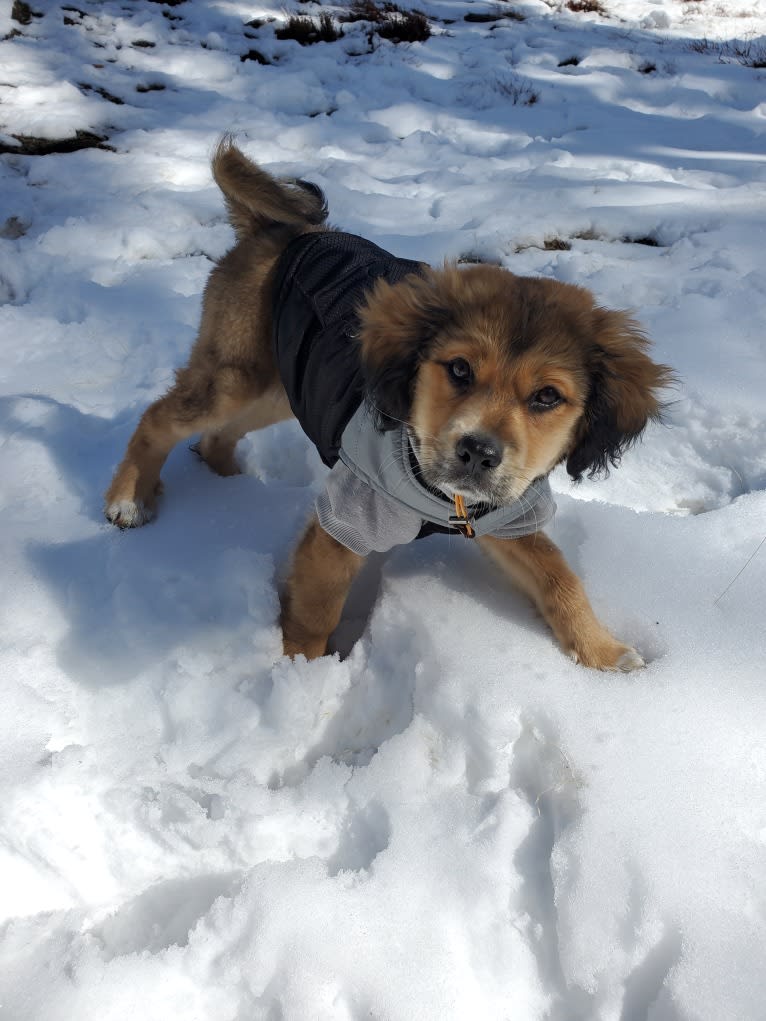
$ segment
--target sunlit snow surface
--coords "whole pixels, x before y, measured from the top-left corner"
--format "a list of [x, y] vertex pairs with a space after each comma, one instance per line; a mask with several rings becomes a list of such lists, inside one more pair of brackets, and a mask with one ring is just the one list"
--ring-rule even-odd
[[[423, 44], [368, 43], [369, 24], [347, 24], [342, 40], [303, 48], [273, 33], [294, 9], [279, 2], [38, 2], [27, 26], [0, 14], [0, 139], [10, 149], [16, 135], [59, 140], [83, 130], [104, 137], [109, 149], [0, 158], [0, 505], [2, 737], [0, 750], [0, 1017], [14, 1021], [258, 1021], [510, 1019], [514, 1021], [763, 1021], [766, 1016], [766, 546], [748, 563], [766, 533], [766, 69], [747, 66], [766, 54], [763, 0], [603, 0], [606, 16], [573, 13], [562, 4], [425, 2], [433, 35]], [[158, 520], [123, 535], [101, 521], [101, 495], [144, 406], [167, 386], [193, 340], [205, 277], [233, 239], [207, 161], [223, 130], [272, 170], [312, 178], [328, 192], [333, 222], [414, 259], [472, 258], [590, 287], [608, 307], [632, 307], [681, 379], [668, 428], [653, 428], [609, 480], [571, 487], [564, 473], [553, 476], [560, 510], [552, 529], [607, 624], [646, 655], [649, 668], [631, 676], [591, 673], [565, 659], [530, 606], [463, 539], [432, 538], [375, 561], [355, 590], [337, 642], [349, 657], [290, 663], [280, 657], [276, 588], [325, 469], [294, 423], [243, 441], [241, 477], [216, 479], [182, 446], [169, 459]], [[465, 13], [524, 13], [525, 21], [464, 22]]]

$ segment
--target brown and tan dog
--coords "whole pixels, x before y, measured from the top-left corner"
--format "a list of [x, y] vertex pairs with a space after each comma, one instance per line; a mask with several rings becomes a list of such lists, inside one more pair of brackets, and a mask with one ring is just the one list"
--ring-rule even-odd
[[[446, 498], [499, 507], [521, 496], [532, 481], [544, 477], [562, 461], [573, 478], [605, 471], [660, 413], [659, 391], [673, 380], [670, 370], [647, 357], [647, 339], [626, 313], [599, 308], [587, 290], [545, 279], [524, 278], [493, 266], [421, 268], [393, 284], [382, 278], [372, 283], [358, 303], [354, 351], [380, 428], [405, 421], [422, 483]], [[205, 292], [200, 330], [187, 366], [178, 371], [175, 386], [145, 411], [106, 495], [106, 517], [121, 528], [141, 525], [152, 517], [161, 488], [160, 471], [173, 445], [196, 432], [202, 434], [197, 450], [212, 469], [224, 476], [238, 472], [234, 448], [242, 435], [293, 416], [272, 345], [276, 267], [287, 245], [300, 236], [328, 231], [321, 192], [305, 182], [281, 182], [262, 171], [226, 139], [213, 157], [212, 172], [226, 199], [237, 242], [211, 273]], [[540, 531], [517, 538], [478, 537], [480, 546], [534, 602], [565, 651], [588, 667], [626, 671], [644, 665], [637, 651], [615, 639], [596, 618], [581, 584], [551, 540]], [[313, 517], [296, 551], [283, 602], [282, 622], [285, 653], [321, 657], [339, 620], [349, 587], [365, 558], [330, 536]]]

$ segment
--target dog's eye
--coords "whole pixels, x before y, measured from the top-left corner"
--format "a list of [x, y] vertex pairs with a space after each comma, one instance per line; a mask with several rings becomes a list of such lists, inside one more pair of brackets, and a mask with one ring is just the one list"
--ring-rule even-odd
[[467, 361], [463, 358], [455, 358], [446, 363], [446, 367], [449, 375], [453, 382], [460, 386], [464, 386], [470, 383], [473, 377], [472, 369]]
[[539, 411], [551, 409], [559, 404], [564, 400], [562, 396], [553, 386], [547, 386], [533, 394], [530, 400], [530, 407], [534, 410]]

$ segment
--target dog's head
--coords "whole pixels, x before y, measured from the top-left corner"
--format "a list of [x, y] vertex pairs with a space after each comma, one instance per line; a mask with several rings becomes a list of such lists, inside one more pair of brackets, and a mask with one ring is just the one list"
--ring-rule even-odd
[[361, 350], [369, 401], [381, 430], [407, 423], [425, 482], [451, 496], [461, 493], [467, 501], [504, 505], [521, 494], [531, 482], [564, 460], [573, 479], [609, 471], [650, 420], [661, 417], [660, 390], [672, 382], [672, 371], [647, 357], [647, 338], [627, 314], [598, 307], [588, 290], [550, 280], [519, 277], [495, 266], [427, 270], [393, 285], [378, 280], [361, 311]]

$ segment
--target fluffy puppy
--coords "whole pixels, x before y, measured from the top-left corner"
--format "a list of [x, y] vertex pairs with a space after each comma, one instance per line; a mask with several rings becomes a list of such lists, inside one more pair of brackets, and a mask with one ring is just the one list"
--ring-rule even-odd
[[224, 139], [213, 158], [212, 172], [225, 197], [237, 242], [211, 273], [205, 292], [200, 330], [187, 366], [177, 371], [175, 385], [144, 413], [106, 495], [106, 517], [121, 528], [142, 525], [153, 515], [161, 488], [160, 470], [173, 445], [192, 434], [202, 433], [196, 451], [222, 476], [238, 472], [234, 446], [245, 433], [296, 415], [331, 470], [326, 489], [297, 548], [283, 598], [282, 621], [285, 653], [323, 656], [354, 577], [371, 548], [381, 550], [435, 531], [458, 532], [476, 541], [534, 601], [565, 652], [587, 667], [627, 671], [644, 665], [638, 652], [614, 638], [595, 616], [581, 584], [542, 529], [554, 510], [546, 476], [562, 461], [574, 480], [604, 472], [661, 412], [659, 393], [673, 379], [669, 369], [650, 360], [647, 340], [630, 316], [598, 307], [588, 290], [550, 280], [525, 278], [491, 266], [433, 268], [394, 257], [362, 239], [328, 228], [323, 193], [307, 182], [275, 180]]

